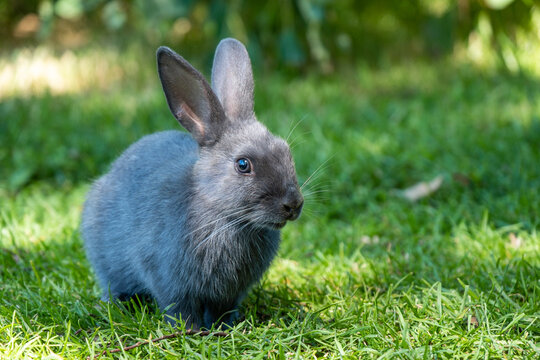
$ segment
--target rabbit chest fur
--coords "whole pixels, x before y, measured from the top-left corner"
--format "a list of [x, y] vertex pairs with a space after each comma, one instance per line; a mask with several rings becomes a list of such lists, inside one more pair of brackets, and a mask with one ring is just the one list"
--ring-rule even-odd
[[299, 216], [303, 203], [289, 149], [285, 142], [269, 133], [253, 114], [253, 83], [249, 58], [242, 44], [232, 39], [226, 39], [217, 48], [212, 75], [212, 86], [185, 60], [168, 48], [158, 50], [158, 69], [169, 107], [176, 118], [191, 134], [169, 131], [148, 135], [129, 147], [112, 165], [110, 171], [95, 182], [88, 195], [83, 212], [81, 230], [88, 256], [103, 290], [103, 300], [129, 298], [135, 295], [151, 295], [167, 314], [169, 322], [181, 317], [190, 328], [209, 327], [222, 322], [231, 324], [235, 317], [236, 308], [252, 284], [258, 281], [273, 259], [279, 246], [280, 230], [288, 220], [294, 220]]

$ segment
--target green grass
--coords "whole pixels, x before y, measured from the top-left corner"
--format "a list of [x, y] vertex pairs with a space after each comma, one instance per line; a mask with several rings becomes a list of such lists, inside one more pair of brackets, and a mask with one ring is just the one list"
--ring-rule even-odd
[[[181, 336], [101, 358], [375, 358], [386, 359], [449, 358], [537, 358], [540, 354], [540, 81], [532, 76], [513, 77], [450, 62], [429, 65], [421, 62], [377, 69], [360, 67], [327, 78], [262, 75], [256, 77], [256, 108], [259, 118], [275, 133], [290, 139], [301, 182], [316, 172], [306, 191], [307, 201], [302, 219], [285, 227], [280, 253], [260, 285], [256, 286], [241, 307], [245, 317], [226, 337]], [[78, 228], [81, 207], [90, 181], [105, 171], [112, 160], [131, 143], [146, 133], [179, 127], [169, 113], [155, 73], [143, 69], [142, 75], [132, 64], [124, 79], [96, 89], [88, 88], [58, 95], [39, 93], [1, 98], [0, 102], [0, 358], [82, 358], [174, 332], [153, 304], [135, 308], [99, 303], [100, 292], [85, 256]], [[414, 204], [400, 197], [398, 191], [440, 175], [445, 179], [440, 190]], [[141, 59], [139, 67], [154, 69], [153, 57]]]

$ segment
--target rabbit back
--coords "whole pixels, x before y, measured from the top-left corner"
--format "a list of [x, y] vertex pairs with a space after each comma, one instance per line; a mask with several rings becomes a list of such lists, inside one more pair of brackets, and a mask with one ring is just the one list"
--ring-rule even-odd
[[[138, 294], [150, 294], [154, 292], [149, 285], [159, 286], [162, 277], [156, 274], [170, 273], [170, 268], [163, 272], [166, 268], [166, 263], [171, 261], [171, 251], [179, 252], [178, 246], [186, 219], [185, 209], [189, 196], [191, 168], [196, 161], [198, 148], [194, 140], [187, 134], [177, 131], [167, 131], [146, 136], [128, 148], [113, 164], [109, 172], [95, 182], [89, 193], [84, 207], [81, 228], [82, 234], [85, 240], [87, 255], [94, 268], [101, 286], [104, 291], [103, 300], [109, 299], [109, 295], [122, 298]], [[183, 256], [179, 253], [178, 260]]]

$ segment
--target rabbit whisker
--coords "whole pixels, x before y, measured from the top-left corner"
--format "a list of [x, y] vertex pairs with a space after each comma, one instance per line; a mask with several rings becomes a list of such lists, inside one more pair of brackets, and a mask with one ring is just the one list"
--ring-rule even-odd
[[[207, 243], [218, 236], [221, 233], [225, 232], [225, 231], [227, 227], [236, 225], [241, 222], [241, 218], [237, 218], [233, 222], [227, 223], [216, 229], [216, 228], [210, 230], [209, 234], [203, 237], [195, 247], [194, 250], [196, 250], [202, 245]], [[223, 221], [224, 218], [219, 219]]]
[[[292, 150], [296, 149], [296, 147], [306, 142], [305, 141], [305, 140], [299, 137], [303, 135], [298, 135], [300, 136], [296, 136], [289, 144], [290, 149]], [[296, 140], [300, 138], [300, 140]]]
[[327, 193], [331, 191], [328, 189], [319, 189], [317, 190], [309, 190], [305, 192], [303, 192], [304, 197], [309, 197], [309, 196], [323, 193]]
[[220, 235], [222, 233], [223, 233], [230, 228], [248, 220], [248, 214], [243, 215], [245, 216], [240, 216], [240, 217], [232, 221], [227, 223], [216, 229], [212, 229], [211, 233], [201, 241], [197, 245], [194, 249], [195, 250], [196, 250], [202, 245], [206, 243]]
[[323, 169], [323, 167], [336, 155], [333, 155], [331, 156], [318, 166], [318, 167], [304, 182], [300, 187], [301, 190], [310, 182], [317, 173]]
[[307, 118], [307, 114], [306, 114], [301, 118], [299, 119], [289, 132], [285, 140], [287, 143], [290, 137], [294, 131], [298, 126], [301, 123]]
[[315, 203], [319, 203], [323, 200], [328, 200], [330, 197], [326, 193], [324, 194], [312, 194], [304, 195], [304, 196], [306, 203], [312, 204]]
[[[302, 138], [311, 133], [310, 131], [307, 131], [298, 135], [297, 135], [290, 141], [289, 146], [291, 149], [291, 150], [295, 148], [299, 145], [304, 143], [305, 141], [306, 140]], [[301, 140], [298, 140], [299, 139]]]
[[223, 220], [227, 219], [229, 217], [239, 215], [252, 209], [249, 208], [241, 208], [234, 211], [226, 214], [216, 219], [204, 224], [193, 230], [189, 233], [184, 236], [188, 237], [204, 229], [222, 221]]

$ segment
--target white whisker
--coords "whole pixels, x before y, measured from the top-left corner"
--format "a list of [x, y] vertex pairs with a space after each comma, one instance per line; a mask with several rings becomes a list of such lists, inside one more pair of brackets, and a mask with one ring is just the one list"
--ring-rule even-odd
[[244, 215], [232, 221], [227, 223], [216, 229], [212, 229], [211, 233], [196, 245], [197, 246], [193, 249], [196, 250], [202, 245], [208, 242], [227, 230], [227, 229], [237, 225], [242, 222], [246, 220], [247, 220], [247, 215]]
[[303, 187], [307, 185], [319, 171], [321, 171], [324, 166], [335, 156], [333, 155], [332, 155], [322, 163], [319, 166], [304, 182], [300, 187], [301, 191], [303, 188]]
[[296, 128], [303, 120], [307, 118], [307, 114], [300, 119], [299, 119], [289, 132], [289, 133], [286, 138], [285, 141], [288, 142], [289, 138], [292, 134]]
[[236, 209], [236, 211], [223, 215], [223, 216], [206, 223], [199, 227], [193, 230], [189, 233], [184, 236], [188, 237], [206, 228], [223, 220], [227, 218], [232, 216], [239, 215], [244, 212], [251, 210], [248, 208], [239, 208], [241, 209]]
[[[292, 149], [306, 141], [305, 139], [306, 135], [310, 134], [310, 131], [307, 131], [294, 137], [289, 143], [289, 147]], [[298, 141], [296, 140], [301, 139]]]

